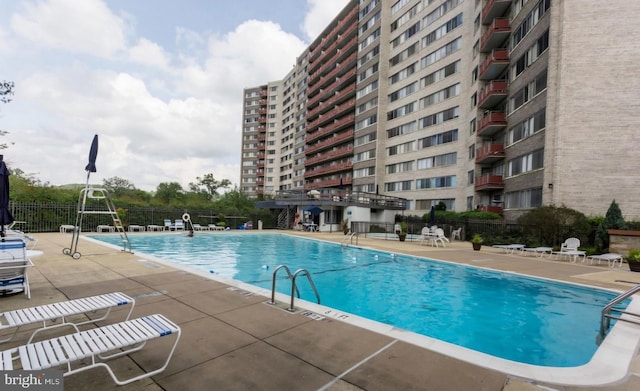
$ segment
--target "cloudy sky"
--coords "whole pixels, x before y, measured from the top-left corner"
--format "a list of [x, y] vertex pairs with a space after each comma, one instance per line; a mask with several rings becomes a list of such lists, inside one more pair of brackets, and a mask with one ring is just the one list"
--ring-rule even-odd
[[98, 172], [91, 175], [91, 183], [102, 184], [102, 179], [116, 176], [129, 180], [138, 188], [151, 192], [161, 182], [178, 182], [185, 188], [199, 176], [210, 173], [217, 179], [230, 179], [234, 185], [239, 183], [242, 89], [281, 79], [292, 68], [296, 58], [346, 4], [347, 0], [13, 0], [0, 2], [0, 81], [15, 81], [15, 94], [12, 102], [0, 105], [0, 129], [8, 132], [0, 141], [9, 147], [1, 152], [10, 169], [17, 168], [51, 185], [85, 182], [89, 148], [94, 134], [99, 134]]

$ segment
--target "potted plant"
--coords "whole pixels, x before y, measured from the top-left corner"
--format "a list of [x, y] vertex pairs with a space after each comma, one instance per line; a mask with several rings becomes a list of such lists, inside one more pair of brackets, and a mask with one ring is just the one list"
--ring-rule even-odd
[[350, 229], [349, 224], [349, 223], [348, 219], [344, 219], [341, 223], [341, 227], [344, 234], [345, 235], [347, 235], [348, 234]]
[[477, 251], [479, 251], [480, 250], [483, 243], [483, 238], [480, 236], [482, 235], [475, 233], [477, 234], [474, 234], [471, 240], [472, 245], [474, 250]]
[[400, 241], [405, 241], [407, 233], [407, 226], [406, 222], [401, 222], [400, 225], [400, 231], [398, 232], [397, 233]]
[[640, 249], [631, 249], [628, 254], [626, 258], [628, 264], [631, 271], [640, 272]]

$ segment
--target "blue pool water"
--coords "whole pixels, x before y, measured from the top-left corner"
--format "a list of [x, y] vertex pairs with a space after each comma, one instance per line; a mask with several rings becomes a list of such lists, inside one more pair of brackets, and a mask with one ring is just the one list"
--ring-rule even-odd
[[[272, 272], [278, 265], [285, 264], [293, 271], [302, 267], [310, 271], [323, 305], [502, 358], [535, 365], [559, 367], [579, 366], [588, 362], [596, 350], [595, 337], [599, 329], [600, 311], [615, 295], [611, 292], [425, 259], [353, 247], [279, 234], [226, 233], [217, 235], [198, 234], [191, 238], [181, 235], [131, 235], [132, 250], [271, 290]], [[316, 299], [305, 278], [297, 279], [302, 298], [313, 303]], [[101, 235], [92, 237], [117, 246], [121, 244], [119, 235]], [[290, 295], [291, 284], [282, 280], [276, 285], [279, 292]]]

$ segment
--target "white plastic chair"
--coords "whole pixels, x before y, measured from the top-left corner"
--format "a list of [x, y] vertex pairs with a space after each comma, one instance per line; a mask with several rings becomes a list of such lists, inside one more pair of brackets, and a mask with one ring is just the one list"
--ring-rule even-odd
[[459, 240], [461, 240], [461, 232], [462, 228], [460, 227], [457, 229], [452, 231], [451, 234], [451, 241], [455, 240], [456, 238]]

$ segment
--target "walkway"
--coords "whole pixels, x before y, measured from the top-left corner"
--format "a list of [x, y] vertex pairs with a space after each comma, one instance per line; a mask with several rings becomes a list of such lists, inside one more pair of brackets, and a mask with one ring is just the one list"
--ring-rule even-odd
[[[491, 370], [476, 366], [330, 318], [318, 319], [302, 311], [293, 314], [265, 303], [268, 298], [254, 294], [132, 254], [121, 252], [81, 239], [78, 248], [83, 255], [78, 261], [62, 254], [62, 249], [70, 245], [71, 233], [33, 234], [39, 239], [37, 248], [45, 254], [32, 259], [37, 266], [30, 271], [32, 300], [22, 295], [0, 297], [0, 309], [5, 310], [114, 291], [122, 291], [136, 298], [135, 317], [158, 312], [179, 323], [183, 330], [183, 337], [168, 368], [158, 376], [121, 387], [116, 387], [103, 369], [92, 370], [65, 378], [65, 391], [82, 390], [143, 390], [147, 391], [230, 390], [474, 390], [499, 391], [554, 390], [573, 391], [587, 388], [546, 385], [542, 388]], [[539, 276], [623, 290], [630, 286], [626, 281], [640, 282], [640, 274], [619, 270], [611, 271], [606, 265], [594, 266], [504, 254], [485, 246], [480, 252], [472, 252], [470, 243], [456, 242], [445, 248], [432, 248], [413, 243], [359, 238], [359, 245]], [[116, 370], [126, 373], [139, 373], [140, 369], [154, 366], [160, 358], [152, 346], [131, 356], [117, 359]], [[594, 390], [628, 391], [640, 389], [640, 359], [636, 358], [630, 371], [632, 375], [621, 384], [587, 389]], [[296, 233], [300, 235], [340, 242], [345, 237], [340, 233]]]

